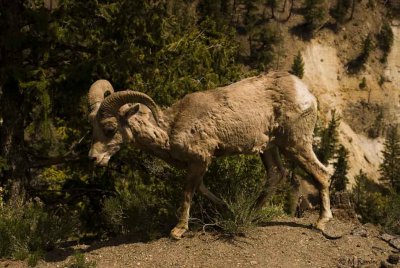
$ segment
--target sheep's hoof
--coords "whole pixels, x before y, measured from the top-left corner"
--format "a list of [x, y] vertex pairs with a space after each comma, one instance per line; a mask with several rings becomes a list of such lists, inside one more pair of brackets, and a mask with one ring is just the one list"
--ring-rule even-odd
[[[331, 213], [331, 215], [325, 216], [320, 217], [317, 222], [313, 225], [314, 229], [319, 232], [326, 238], [331, 240], [335, 240], [343, 237], [343, 234], [337, 234], [337, 229], [335, 226], [329, 225], [330, 229], [329, 227], [327, 231], [326, 224], [327, 223], [333, 218]], [[333, 229], [331, 228], [334, 227]]]
[[343, 237], [343, 234], [337, 234], [337, 229], [336, 231], [334, 227], [333, 229], [331, 225], [330, 225], [327, 231], [326, 228], [326, 223], [330, 221], [333, 218], [329, 217], [323, 217], [325, 218], [321, 218], [316, 222], [317, 223], [312, 225], [312, 229], [313, 227], [317, 232], [321, 233], [324, 237], [328, 239], [333, 240], [339, 239]]
[[326, 224], [327, 223], [326, 219], [320, 219], [314, 224], [314, 228], [323, 232], [325, 230]]
[[187, 231], [188, 228], [182, 227], [178, 227], [178, 226], [174, 228], [173, 228], [170, 233], [171, 238], [178, 240], [180, 240], [181, 239], [183, 234]]
[[314, 226], [317, 229], [323, 232], [325, 231], [325, 229], [326, 223], [330, 221], [333, 217], [331, 216], [326, 216], [324, 217], [320, 217]]
[[322, 231], [323, 232], [324, 232], [327, 221], [328, 223], [333, 217], [332, 213], [329, 208], [328, 210], [325, 210], [320, 214], [319, 218], [316, 223], [314, 227], [317, 229]]

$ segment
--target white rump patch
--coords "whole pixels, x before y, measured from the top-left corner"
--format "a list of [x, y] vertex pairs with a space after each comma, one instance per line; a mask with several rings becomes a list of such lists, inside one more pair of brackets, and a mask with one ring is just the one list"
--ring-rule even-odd
[[316, 105], [316, 101], [315, 97], [311, 94], [307, 87], [300, 79], [296, 78], [294, 78], [296, 94], [296, 99], [299, 106], [301, 110], [305, 110], [312, 106], [312, 105]]

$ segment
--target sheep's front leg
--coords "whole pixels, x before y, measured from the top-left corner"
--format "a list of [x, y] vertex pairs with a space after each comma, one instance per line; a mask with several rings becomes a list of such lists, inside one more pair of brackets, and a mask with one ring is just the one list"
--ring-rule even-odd
[[187, 172], [186, 179], [186, 183], [184, 192], [183, 201], [181, 207], [181, 213], [178, 224], [172, 229], [171, 233], [171, 237], [177, 239], [181, 239], [182, 235], [188, 230], [188, 225], [190, 209], [192, 199], [195, 192], [202, 182], [203, 176], [207, 169], [207, 164], [203, 163], [194, 163], [189, 166]]

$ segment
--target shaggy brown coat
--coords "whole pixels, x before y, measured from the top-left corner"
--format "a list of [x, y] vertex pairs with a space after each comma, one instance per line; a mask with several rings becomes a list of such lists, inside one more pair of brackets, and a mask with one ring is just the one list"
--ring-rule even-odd
[[[319, 187], [321, 199], [321, 212], [316, 227], [323, 229], [326, 222], [332, 217], [329, 198], [329, 172], [317, 159], [312, 149], [312, 138], [317, 116], [317, 101], [301, 80], [290, 74], [281, 72], [262, 75], [245, 79], [236, 83], [216, 89], [189, 94], [161, 112], [152, 99], [143, 93], [133, 91], [113, 92], [105, 80], [93, 85], [89, 94], [89, 100], [92, 110], [90, 117], [93, 127], [93, 143], [89, 154], [98, 165], [106, 165], [112, 155], [118, 151], [122, 143], [129, 142], [141, 149], [151, 153], [178, 167], [187, 169], [187, 179], [179, 222], [171, 232], [172, 237], [179, 239], [188, 228], [188, 222], [191, 199], [197, 189], [215, 202], [222, 202], [203, 185], [203, 176], [214, 157], [237, 154], [260, 154], [269, 175], [274, 178], [283, 177], [285, 173], [280, 161], [278, 150], [295, 161], [314, 177]], [[271, 179], [269, 187], [273, 189], [278, 179]], [[104, 98], [105, 91], [110, 91], [111, 95]], [[260, 205], [264, 202], [266, 197], [260, 198]]]

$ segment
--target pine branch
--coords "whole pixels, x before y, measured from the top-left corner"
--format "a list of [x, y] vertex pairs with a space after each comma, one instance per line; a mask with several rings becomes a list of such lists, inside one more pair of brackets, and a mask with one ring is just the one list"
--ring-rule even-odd
[[36, 159], [33, 161], [29, 161], [28, 168], [41, 168], [50, 166], [55, 165], [57, 165], [69, 163], [76, 162], [87, 159], [87, 156], [82, 154], [81, 156], [72, 158], [68, 157], [60, 157], [48, 158], [40, 160]]

